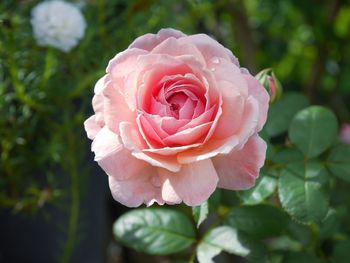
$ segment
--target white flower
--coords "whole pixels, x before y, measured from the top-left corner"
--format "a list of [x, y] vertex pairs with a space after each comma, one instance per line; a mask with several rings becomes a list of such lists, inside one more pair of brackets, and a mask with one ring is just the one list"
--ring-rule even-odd
[[83, 37], [86, 26], [85, 20], [80, 10], [75, 5], [59, 0], [55, 0], [51, 1], [44, 1], [33, 8], [31, 22], [35, 37], [39, 45], [44, 46], [51, 46], [61, 50], [67, 52], [77, 45], [79, 40]]

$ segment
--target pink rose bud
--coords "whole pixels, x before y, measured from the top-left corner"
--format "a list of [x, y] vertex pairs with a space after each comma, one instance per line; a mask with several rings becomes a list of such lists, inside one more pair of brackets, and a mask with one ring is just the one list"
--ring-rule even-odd
[[341, 126], [339, 134], [339, 138], [342, 143], [346, 144], [350, 144], [350, 124], [348, 123], [343, 123]]
[[92, 150], [95, 154], [95, 159], [108, 176], [110, 189], [115, 200], [129, 207], [135, 207], [144, 203], [149, 206], [156, 202], [161, 205], [184, 203], [190, 206], [196, 206], [207, 200], [217, 187], [235, 190], [249, 189], [253, 186], [265, 161], [266, 143], [258, 135], [266, 121], [269, 102], [269, 95], [256, 78], [246, 70], [242, 70], [236, 57], [226, 48], [205, 34], [188, 35], [173, 29], [162, 29], [156, 34], [147, 34], [139, 37], [125, 50], [110, 60], [105, 75], [96, 83], [92, 103], [94, 114], [84, 122], [88, 138], [92, 140]]
[[256, 76], [256, 77], [259, 81], [269, 93], [270, 97], [270, 103], [274, 102], [278, 100], [282, 93], [282, 86], [280, 82], [277, 78], [272, 69], [270, 67], [259, 72]]

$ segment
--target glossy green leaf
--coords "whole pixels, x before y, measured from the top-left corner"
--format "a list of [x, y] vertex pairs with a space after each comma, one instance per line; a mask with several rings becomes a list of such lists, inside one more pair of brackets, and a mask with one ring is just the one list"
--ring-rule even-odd
[[293, 239], [286, 235], [282, 235], [274, 238], [269, 238], [267, 242], [268, 244], [268, 248], [271, 250], [275, 250], [296, 251], [300, 251], [302, 248], [303, 247], [301, 243]]
[[195, 236], [195, 232], [190, 220], [183, 214], [175, 210], [157, 208], [153, 209], [148, 208], [146, 209], [138, 209], [128, 212], [123, 215], [114, 223], [113, 230], [115, 237], [124, 244], [136, 250], [151, 254], [163, 255], [177, 252], [186, 249], [194, 242]]
[[209, 208], [208, 201], [205, 201], [205, 202], [198, 206], [192, 207], [192, 213], [196, 223], [197, 223], [197, 229], [201, 223], [206, 219], [209, 212]]
[[336, 210], [334, 209], [329, 209], [329, 210], [326, 217], [322, 223], [320, 227], [319, 234], [319, 238], [322, 239], [332, 238], [337, 232], [339, 228], [341, 223], [340, 218]]
[[306, 97], [300, 94], [291, 92], [283, 94], [281, 98], [275, 103], [270, 106], [269, 111], [268, 119], [264, 129], [266, 130], [268, 134], [272, 137], [279, 135], [288, 130], [289, 125], [290, 121], [295, 114], [300, 110], [308, 106], [308, 102]]
[[328, 176], [325, 168], [321, 165], [317, 163], [311, 163], [305, 166], [303, 163], [295, 163], [297, 164], [292, 164], [282, 171], [278, 186], [279, 190], [279, 198], [284, 209], [294, 218], [303, 223], [318, 223], [322, 221], [326, 215], [328, 210], [328, 196], [324, 193], [324, 188], [328, 181]]
[[265, 174], [261, 174], [256, 183], [254, 187], [248, 190], [243, 191], [239, 191], [238, 194], [240, 198], [243, 202], [243, 204], [248, 205], [253, 205], [258, 204], [262, 202], [268, 197], [272, 194], [273, 194], [276, 189], [277, 185], [277, 180], [274, 178]]
[[311, 236], [310, 228], [307, 225], [303, 224], [300, 223], [294, 220], [290, 220], [288, 225], [286, 227], [287, 232], [289, 236], [296, 240], [303, 245], [306, 245], [310, 243], [312, 237]]
[[309, 158], [316, 157], [330, 147], [335, 140], [337, 135], [337, 120], [333, 112], [324, 107], [318, 106], [311, 106], [307, 108], [298, 112], [294, 117], [290, 125], [289, 130], [289, 137], [292, 142]]
[[198, 206], [192, 207], [192, 214], [196, 223], [197, 223], [197, 228], [199, 227], [202, 222], [206, 219], [209, 213], [215, 212], [219, 205], [220, 205], [221, 197], [221, 189], [216, 189], [209, 199], [200, 205]]
[[214, 263], [213, 258], [217, 255], [222, 251], [244, 257], [248, 257], [249, 259], [254, 260], [258, 259], [263, 263], [265, 255], [265, 250], [262, 244], [257, 241], [250, 238], [244, 234], [239, 232], [235, 229], [227, 226], [221, 226], [211, 230], [207, 233], [199, 244], [197, 248], [197, 258], [200, 263]]
[[340, 145], [334, 148], [333, 148], [328, 159], [327, 165], [330, 170], [333, 174], [339, 178], [347, 181], [350, 182], [350, 145]]
[[258, 238], [262, 238], [274, 236], [281, 234], [288, 222], [288, 216], [280, 210], [272, 206], [266, 205], [257, 205], [255, 206], [245, 206], [234, 208], [229, 213], [224, 220], [224, 224], [232, 227], [246, 233]]
[[303, 156], [302, 152], [295, 148], [285, 148], [283, 149], [274, 155], [273, 161], [274, 163], [285, 164], [296, 162], [300, 162], [304, 160], [304, 156]]

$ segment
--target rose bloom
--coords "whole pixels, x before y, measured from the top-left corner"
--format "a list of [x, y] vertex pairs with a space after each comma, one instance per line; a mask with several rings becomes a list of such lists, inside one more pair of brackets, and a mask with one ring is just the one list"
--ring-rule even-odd
[[31, 22], [33, 29], [34, 35], [39, 45], [44, 46], [49, 46], [54, 47], [62, 51], [67, 52], [77, 45], [79, 41], [84, 35], [86, 24], [84, 17], [78, 7], [73, 4], [59, 0], [54, 0], [52, 1], [46, 1], [42, 2], [33, 8], [31, 15], [32, 15]]
[[256, 134], [262, 129], [267, 117], [269, 96], [259, 82], [246, 70], [240, 68], [238, 60], [231, 52], [209, 36], [202, 34], [188, 36], [174, 29], [162, 29], [156, 34], [147, 34], [138, 38], [124, 51], [116, 55], [109, 63], [105, 74], [95, 85], [92, 103], [95, 114], [86, 120], [84, 124], [88, 137], [93, 140], [92, 147], [97, 162], [108, 175], [110, 188], [114, 199], [129, 207], [136, 207], [143, 203], [151, 206], [155, 201], [159, 204], [177, 204], [183, 202], [190, 206], [198, 205], [207, 200], [217, 187], [235, 190], [249, 189], [253, 186], [265, 159], [266, 143]]

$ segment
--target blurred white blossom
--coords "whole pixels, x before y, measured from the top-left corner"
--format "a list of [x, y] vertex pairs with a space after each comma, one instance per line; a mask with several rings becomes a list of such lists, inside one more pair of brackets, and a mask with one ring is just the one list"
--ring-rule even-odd
[[51, 1], [44, 1], [33, 8], [31, 22], [35, 37], [39, 45], [44, 46], [50, 46], [61, 50], [67, 52], [77, 45], [79, 40], [83, 37], [86, 26], [85, 20], [81, 12], [78, 7], [71, 3], [59, 0], [53, 0]]

